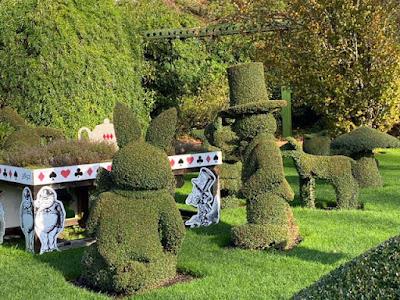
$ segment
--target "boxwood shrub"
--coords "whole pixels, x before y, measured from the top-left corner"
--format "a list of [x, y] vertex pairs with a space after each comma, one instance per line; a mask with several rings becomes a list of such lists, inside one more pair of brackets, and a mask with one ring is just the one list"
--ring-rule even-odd
[[141, 76], [141, 53], [130, 48], [130, 40], [135, 39], [136, 45], [140, 45], [140, 38], [136, 35], [127, 36], [123, 29], [123, 22], [118, 8], [113, 0], [97, 1], [93, 0], [1, 0], [0, 7], [0, 96], [2, 103], [13, 107], [32, 124], [61, 128], [70, 136], [76, 136], [77, 130], [83, 126], [93, 127], [111, 114], [116, 100], [129, 103], [142, 123], [147, 123], [149, 107], [146, 106], [140, 80]]
[[329, 273], [307, 288], [296, 294], [293, 299], [365, 299], [399, 299], [400, 295], [400, 236], [396, 236], [388, 240]]

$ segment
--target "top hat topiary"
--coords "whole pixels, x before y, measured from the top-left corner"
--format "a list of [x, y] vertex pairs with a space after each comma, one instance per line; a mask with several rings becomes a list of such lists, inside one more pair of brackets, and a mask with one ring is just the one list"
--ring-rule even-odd
[[220, 112], [220, 116], [227, 117], [236, 118], [240, 116], [246, 115], [266, 113], [272, 112], [286, 106], [288, 102], [281, 100], [269, 100], [268, 94], [265, 83], [264, 68], [262, 63], [247, 63], [233, 66], [227, 69], [230, 92], [230, 107]]

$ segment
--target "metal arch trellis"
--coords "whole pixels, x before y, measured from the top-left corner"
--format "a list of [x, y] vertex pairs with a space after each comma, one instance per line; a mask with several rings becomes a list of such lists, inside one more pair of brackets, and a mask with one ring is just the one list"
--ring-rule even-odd
[[280, 17], [279, 18], [275, 17], [269, 21], [262, 24], [253, 24], [249, 25], [243, 24], [222, 24], [205, 27], [191, 28], [167, 29], [148, 30], [141, 33], [145, 40], [170, 39], [176, 39], [199, 38], [222, 36], [241, 34], [251, 34], [265, 32], [269, 32], [284, 31], [292, 29], [296, 27], [294, 23], [288, 19]]
[[[295, 29], [298, 25], [294, 23], [289, 19], [286, 19], [282, 17], [274, 17], [262, 24], [253, 24], [249, 25], [243, 24], [223, 24], [205, 27], [193, 28], [165, 29], [160, 29], [144, 31], [141, 34], [146, 41], [157, 40], [170, 40], [177, 39], [200, 38], [224, 36], [243, 34], [251, 34], [267, 32], [286, 31]], [[288, 106], [281, 111], [282, 121], [282, 135], [285, 137], [292, 135], [292, 125], [291, 102], [291, 88], [283, 87], [281, 89], [281, 97], [288, 102]]]

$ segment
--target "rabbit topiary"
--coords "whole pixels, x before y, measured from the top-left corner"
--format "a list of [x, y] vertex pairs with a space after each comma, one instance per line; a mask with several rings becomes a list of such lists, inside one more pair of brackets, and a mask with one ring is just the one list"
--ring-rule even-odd
[[155, 125], [159, 127], [159, 119], [154, 119], [149, 128], [152, 133], [151, 143], [144, 140], [136, 118], [124, 104], [117, 104], [114, 114], [114, 122], [117, 139], [120, 148], [113, 160], [112, 172], [100, 171], [98, 180], [100, 193], [92, 208], [88, 224], [89, 232], [93, 233], [97, 240], [95, 244], [88, 248], [83, 258], [83, 272], [82, 279], [88, 285], [107, 292], [130, 293], [149, 288], [176, 276], [176, 256], [180, 249], [185, 230], [181, 216], [171, 193], [174, 189], [174, 177], [170, 167], [167, 155], [163, 150], [167, 148], [166, 145], [171, 144], [177, 120], [176, 110], [172, 109], [163, 113], [164, 118], [167, 113], [169, 122], [163, 126], [171, 128], [163, 131], [157, 138], [157, 131], [152, 129]]

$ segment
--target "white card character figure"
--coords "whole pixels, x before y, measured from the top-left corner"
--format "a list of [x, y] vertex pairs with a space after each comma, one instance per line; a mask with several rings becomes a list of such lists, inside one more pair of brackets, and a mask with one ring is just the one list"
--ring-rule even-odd
[[0, 201], [0, 244], [4, 243], [3, 242], [3, 240], [5, 233], [5, 214], [2, 203]]
[[22, 199], [20, 207], [20, 223], [21, 229], [25, 237], [26, 251], [30, 252], [34, 252], [34, 218], [33, 203], [33, 199], [31, 190], [27, 187], [25, 187], [22, 194]]
[[191, 205], [198, 208], [198, 213], [190, 218], [185, 224], [191, 227], [208, 226], [214, 223], [219, 223], [219, 201], [218, 196], [214, 197], [211, 190], [213, 186], [216, 181], [216, 177], [212, 171], [207, 168], [201, 168], [198, 178], [192, 179], [192, 183], [193, 185], [191, 194], [189, 194], [186, 200], [186, 204]]
[[51, 187], [44, 187], [39, 190], [37, 198], [34, 202], [35, 210], [35, 234], [39, 237], [41, 244], [40, 254], [53, 251], [58, 250], [57, 243], [57, 236], [63, 231], [64, 227], [65, 216], [66, 216], [64, 207], [61, 201], [57, 200], [57, 194]]

